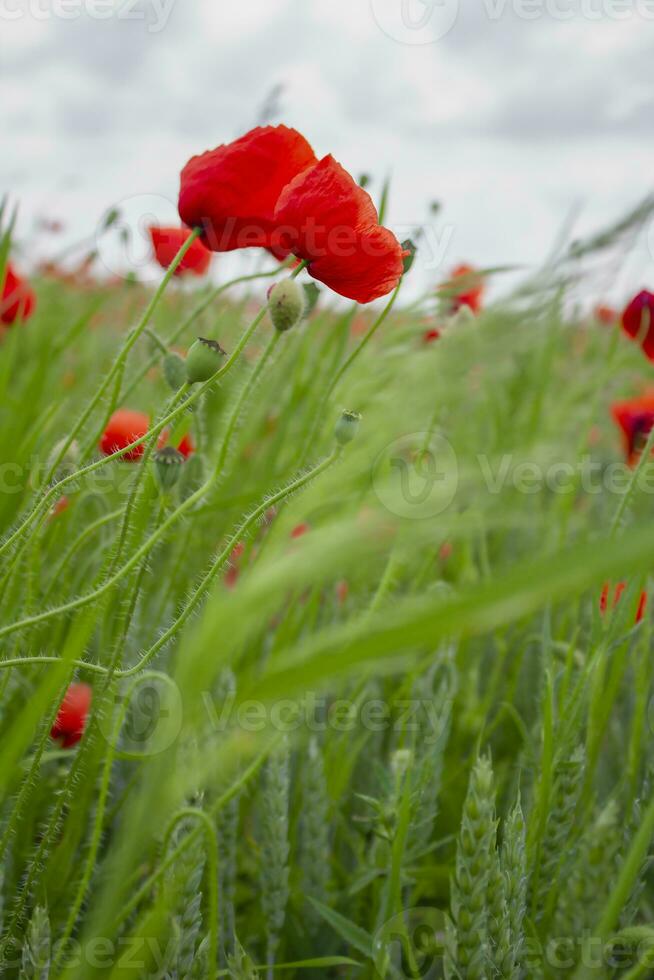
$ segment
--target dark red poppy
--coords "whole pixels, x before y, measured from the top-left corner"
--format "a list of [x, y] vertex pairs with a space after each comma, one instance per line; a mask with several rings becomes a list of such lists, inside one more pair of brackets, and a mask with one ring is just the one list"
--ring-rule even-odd
[[441, 338], [441, 331], [436, 328], [432, 328], [423, 333], [423, 339], [424, 343], [428, 344], [432, 343], [437, 340]]
[[36, 297], [28, 282], [17, 274], [12, 264], [8, 263], [6, 267], [4, 281], [1, 292], [0, 307], [0, 322], [8, 326], [18, 321], [26, 321], [33, 314], [36, 303]]
[[485, 287], [483, 279], [479, 272], [472, 266], [463, 264], [456, 267], [451, 273], [450, 280], [441, 287], [447, 295], [452, 311], [456, 312], [463, 307], [467, 307], [474, 313], [479, 313], [481, 309]]
[[61, 741], [63, 748], [69, 748], [79, 742], [83, 735], [92, 699], [92, 690], [89, 685], [82, 683], [73, 683], [69, 687], [59, 709], [50, 733], [52, 739]]
[[636, 339], [640, 342], [644, 352], [650, 360], [654, 360], [654, 293], [644, 290], [633, 298], [624, 311], [622, 318], [622, 325], [624, 330], [630, 338]]
[[[611, 589], [611, 584], [608, 582], [604, 584], [600, 598], [600, 611], [603, 616], [608, 610], [608, 602]], [[645, 614], [647, 603], [647, 593], [642, 590], [639, 600], [635, 621], [637, 623], [641, 622]], [[626, 583], [622, 581], [615, 586], [611, 608], [614, 609], [617, 605], [626, 587]]]
[[341, 295], [361, 303], [368, 303], [387, 294], [397, 286], [403, 274], [404, 250], [391, 231], [380, 225], [376, 208], [370, 196], [332, 156], [328, 156], [293, 179], [282, 192], [275, 213], [276, 230], [273, 237], [273, 245], [306, 261], [311, 275]]
[[[149, 231], [156, 260], [162, 268], [168, 269], [177, 254], [189, 237], [191, 233], [190, 229], [174, 227], [151, 227]], [[175, 276], [182, 276], [188, 273], [201, 276], [207, 272], [211, 259], [211, 253], [200, 240], [196, 240], [192, 244], [174, 273]]]
[[223, 252], [246, 247], [274, 248], [276, 257], [285, 258], [289, 251], [283, 253], [271, 243], [274, 212], [281, 191], [294, 177], [317, 161], [310, 145], [300, 133], [285, 126], [255, 128], [236, 141], [192, 158], [182, 170], [179, 200], [179, 215], [188, 227], [203, 228], [205, 244], [213, 251]]
[[[126, 447], [139, 438], [146, 435], [149, 427], [149, 417], [144, 413], [127, 409], [120, 409], [115, 412], [109, 420], [100, 441], [100, 448], [103, 453], [108, 456]], [[138, 460], [143, 454], [145, 446], [141, 443], [120, 458], [130, 462]]]
[[612, 404], [611, 411], [614, 420], [621, 430], [625, 455], [629, 465], [633, 466], [637, 463], [648, 436], [654, 425], [654, 392], [646, 392], [643, 396]]

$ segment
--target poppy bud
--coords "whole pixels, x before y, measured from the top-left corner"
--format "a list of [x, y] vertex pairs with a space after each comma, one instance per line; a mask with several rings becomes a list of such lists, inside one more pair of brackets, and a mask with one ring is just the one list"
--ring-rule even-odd
[[186, 371], [186, 379], [189, 384], [202, 383], [207, 381], [219, 370], [221, 358], [227, 355], [217, 341], [199, 337], [192, 345], [188, 352], [185, 363]]
[[275, 328], [279, 332], [285, 332], [297, 325], [304, 315], [305, 305], [305, 292], [295, 279], [288, 278], [276, 284], [271, 290], [269, 296], [269, 308], [271, 319]]
[[171, 389], [175, 391], [182, 387], [186, 381], [186, 366], [183, 358], [178, 354], [174, 352], [170, 352], [164, 357], [163, 364], [163, 371], [165, 379]]
[[181, 469], [185, 462], [184, 455], [172, 446], [166, 446], [155, 453], [153, 457], [153, 462], [157, 480], [162, 491], [166, 492], [172, 489], [176, 484], [181, 473]]
[[344, 411], [336, 424], [335, 431], [335, 437], [337, 442], [342, 446], [346, 445], [356, 437], [361, 419], [361, 414], [349, 411]]

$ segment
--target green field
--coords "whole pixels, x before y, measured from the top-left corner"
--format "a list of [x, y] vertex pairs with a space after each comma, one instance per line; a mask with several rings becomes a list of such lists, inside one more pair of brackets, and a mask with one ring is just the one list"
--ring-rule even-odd
[[[0, 348], [1, 492], [0, 810], [2, 977], [128, 978], [273, 977], [646, 977], [654, 975], [650, 849], [654, 832], [651, 608], [636, 624], [637, 607], [654, 563], [650, 453], [628, 468], [610, 406], [645, 389], [653, 372], [639, 345], [587, 312], [604, 299], [585, 278], [595, 263], [617, 271], [635, 234], [651, 218], [651, 202], [611, 230], [561, 249], [542, 270], [520, 270], [510, 290], [502, 272], [487, 272], [494, 291], [481, 314], [446, 315], [447, 295], [434, 284], [424, 298], [358, 308], [321, 288], [315, 309], [288, 332], [276, 334], [265, 306], [268, 287], [288, 275], [269, 257], [247, 282], [182, 288], [164, 278], [158, 291], [130, 280], [108, 283], [35, 275], [38, 309], [28, 322], [5, 329]], [[122, 407], [148, 413], [152, 429], [136, 462], [103, 456], [97, 447], [109, 416]], [[198, 336], [218, 341], [224, 350], [209, 381], [172, 390], [170, 348], [185, 352]], [[91, 684], [92, 701], [82, 740], [67, 748], [50, 733], [70, 682]], [[175, 468], [175, 486], [162, 490], [156, 444], [163, 429], [171, 446], [190, 433], [197, 451]], [[362, 414], [356, 438], [342, 446], [333, 434], [344, 409]], [[620, 581], [627, 584], [614, 607], [610, 595]], [[423, 334], [436, 326], [442, 336], [427, 344]], [[5, 233], [0, 265], [14, 247]]]

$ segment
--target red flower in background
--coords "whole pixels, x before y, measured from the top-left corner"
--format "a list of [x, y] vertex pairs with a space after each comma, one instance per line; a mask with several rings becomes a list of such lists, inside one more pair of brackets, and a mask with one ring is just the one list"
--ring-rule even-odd
[[613, 326], [619, 319], [619, 313], [613, 308], [604, 304], [600, 304], [595, 307], [594, 313], [595, 319], [600, 323], [607, 326]]
[[[113, 414], [109, 420], [100, 441], [100, 448], [103, 453], [108, 456], [126, 447], [139, 438], [146, 435], [149, 427], [149, 417], [141, 412], [124, 409], [120, 409]], [[144, 454], [144, 445], [140, 444], [121, 457], [123, 460], [131, 462], [137, 460]]]
[[[294, 177], [317, 161], [310, 145], [300, 133], [285, 126], [255, 128], [236, 141], [192, 158], [182, 170], [179, 200], [179, 214], [186, 226], [203, 228], [205, 244], [213, 251], [223, 252], [246, 247], [271, 248], [271, 238], [274, 227], [274, 212], [281, 191]], [[277, 245], [274, 255], [284, 258]]]
[[0, 322], [8, 326], [18, 321], [27, 321], [34, 311], [36, 303], [36, 297], [28, 282], [17, 274], [12, 264], [8, 263], [5, 270], [5, 277], [1, 292], [0, 305]]
[[52, 739], [61, 740], [63, 748], [69, 748], [79, 742], [83, 734], [92, 699], [92, 690], [89, 685], [82, 683], [73, 683], [69, 687], [59, 709], [50, 733]]
[[437, 340], [441, 338], [441, 331], [436, 328], [432, 328], [423, 333], [423, 339], [424, 343], [428, 344], [432, 343]]
[[[608, 603], [611, 586], [608, 582], [604, 584], [600, 598], [600, 611], [603, 616], [606, 613], [608, 608]], [[641, 622], [645, 614], [647, 602], [647, 593], [642, 591], [640, 597], [635, 620], [636, 623]], [[623, 581], [618, 583], [615, 587], [611, 609], [616, 607], [626, 587], [626, 583]]]
[[[481, 311], [485, 286], [482, 276], [473, 266], [463, 264], [456, 267], [451, 274], [450, 280], [442, 286], [443, 290], [447, 292], [451, 304], [452, 312], [456, 312], [463, 307], [468, 307], [474, 314]], [[456, 280], [461, 280], [460, 285]]]
[[276, 229], [272, 245], [306, 260], [310, 274], [339, 294], [361, 303], [367, 303], [387, 294], [397, 286], [403, 273], [404, 250], [391, 231], [380, 225], [376, 209], [370, 196], [331, 155], [326, 157], [296, 177], [282, 191], [275, 212]]
[[[137, 439], [146, 435], [149, 429], [150, 421], [148, 415], [144, 413], [127, 409], [120, 409], [113, 414], [109, 420], [100, 441], [100, 448], [104, 455], [108, 456], [128, 446]], [[176, 448], [187, 460], [195, 451], [195, 445], [191, 434], [187, 433], [181, 440]], [[144, 444], [139, 444], [120, 458], [130, 462], [138, 460], [144, 453]], [[157, 448], [161, 449], [167, 444], [169, 432], [165, 429], [159, 436]]]
[[615, 403], [611, 406], [611, 412], [614, 420], [621, 430], [625, 455], [628, 463], [631, 467], [636, 464], [649, 434], [654, 425], [654, 390], [637, 398]]
[[[187, 459], [195, 452], [195, 444], [190, 433], [187, 433], [181, 440], [177, 447], [178, 451]], [[164, 439], [164, 445], [167, 440], [167, 433], [163, 433]]]
[[627, 305], [622, 317], [622, 325], [624, 330], [630, 338], [638, 340], [641, 344], [644, 352], [650, 360], [654, 360], [654, 294], [644, 289]]
[[302, 537], [310, 531], [310, 525], [307, 523], [300, 523], [291, 530], [290, 535], [291, 539], [298, 539]]
[[[156, 260], [162, 268], [168, 269], [177, 254], [191, 234], [190, 230], [184, 228], [170, 227], [151, 227], [149, 231]], [[189, 273], [199, 276], [204, 275], [208, 270], [211, 259], [211, 253], [200, 240], [196, 240], [189, 248], [174, 274], [178, 277]]]

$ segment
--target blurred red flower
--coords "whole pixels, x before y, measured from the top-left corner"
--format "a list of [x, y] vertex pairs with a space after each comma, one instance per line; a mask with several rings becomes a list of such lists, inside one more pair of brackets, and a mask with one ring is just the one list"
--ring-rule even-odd
[[297, 539], [303, 536], [310, 531], [310, 525], [307, 523], [300, 523], [292, 529], [290, 535], [291, 539]]
[[[603, 616], [608, 608], [608, 601], [611, 588], [611, 584], [607, 582], [604, 584], [600, 598], [600, 611]], [[647, 602], [647, 593], [642, 590], [639, 600], [635, 622], [638, 623], [644, 618]], [[626, 583], [623, 581], [618, 583], [615, 587], [611, 609], [616, 607], [626, 587]]]
[[11, 325], [17, 321], [26, 321], [33, 314], [36, 303], [36, 297], [28, 282], [18, 275], [11, 263], [7, 263], [4, 281], [1, 292], [0, 305], [0, 322], [6, 325]]
[[[187, 459], [195, 452], [195, 446], [194, 441], [190, 433], [187, 433], [181, 440], [177, 447], [178, 451]], [[164, 439], [164, 445], [167, 440], [167, 433], [163, 433]]]
[[441, 337], [441, 331], [436, 328], [432, 328], [423, 333], [423, 341], [427, 344], [432, 343], [437, 340]]
[[[156, 260], [162, 268], [168, 269], [177, 254], [192, 232], [187, 228], [169, 227], [151, 227], [149, 231]], [[208, 270], [211, 259], [211, 253], [200, 240], [196, 240], [190, 247], [173, 275], [178, 277], [189, 273], [199, 276], [204, 275]]]
[[83, 734], [92, 699], [92, 690], [89, 685], [82, 683], [73, 683], [69, 687], [59, 709], [50, 733], [52, 739], [61, 740], [63, 747], [68, 748], [79, 742]]
[[[235, 141], [192, 158], [182, 170], [179, 200], [179, 215], [188, 227], [202, 227], [204, 234], [204, 242], [212, 251], [223, 252], [246, 247], [272, 248], [271, 237], [274, 227], [274, 212], [281, 191], [294, 177], [316, 162], [315, 154], [306, 139], [298, 132], [285, 126], [255, 128]], [[283, 253], [277, 248], [273, 254], [283, 259], [289, 252]]]
[[[109, 420], [100, 441], [100, 448], [103, 453], [108, 456], [124, 448], [147, 433], [150, 423], [148, 415], [144, 413], [127, 409], [120, 409], [115, 412]], [[195, 444], [191, 434], [187, 433], [181, 440], [176, 448], [187, 460], [195, 451]], [[144, 453], [144, 445], [141, 444], [120, 457], [129, 462], [137, 461]], [[169, 431], [165, 429], [159, 436], [157, 448], [161, 449], [168, 443]]]
[[307, 261], [310, 274], [339, 294], [361, 303], [367, 303], [385, 295], [397, 286], [403, 273], [404, 251], [392, 232], [380, 225], [376, 209], [370, 196], [332, 156], [328, 156], [300, 174], [286, 186], [280, 195], [275, 212], [276, 229], [272, 241], [273, 246]]
[[619, 315], [615, 309], [605, 304], [598, 304], [595, 308], [594, 313], [595, 319], [600, 323], [607, 326], [612, 326], [618, 322]]
[[627, 461], [630, 466], [634, 466], [638, 460], [648, 436], [654, 424], [654, 391], [649, 391], [639, 397], [614, 403], [611, 408], [612, 417], [621, 430], [624, 449]]
[[[113, 413], [108, 422], [100, 441], [100, 448], [103, 453], [108, 456], [124, 448], [147, 433], [149, 426], [149, 417], [144, 413], [127, 409], [120, 409]], [[140, 444], [121, 457], [123, 460], [131, 462], [137, 460], [144, 454], [144, 445]]]
[[639, 341], [645, 354], [650, 360], [654, 360], [654, 294], [644, 289], [633, 298], [624, 311], [622, 317], [622, 326], [628, 336]]
[[[473, 266], [463, 264], [456, 267], [451, 273], [450, 280], [440, 288], [447, 292], [451, 304], [452, 312], [456, 312], [463, 307], [468, 307], [474, 314], [481, 311], [485, 286], [482, 276]], [[461, 280], [460, 285], [456, 280]]]

